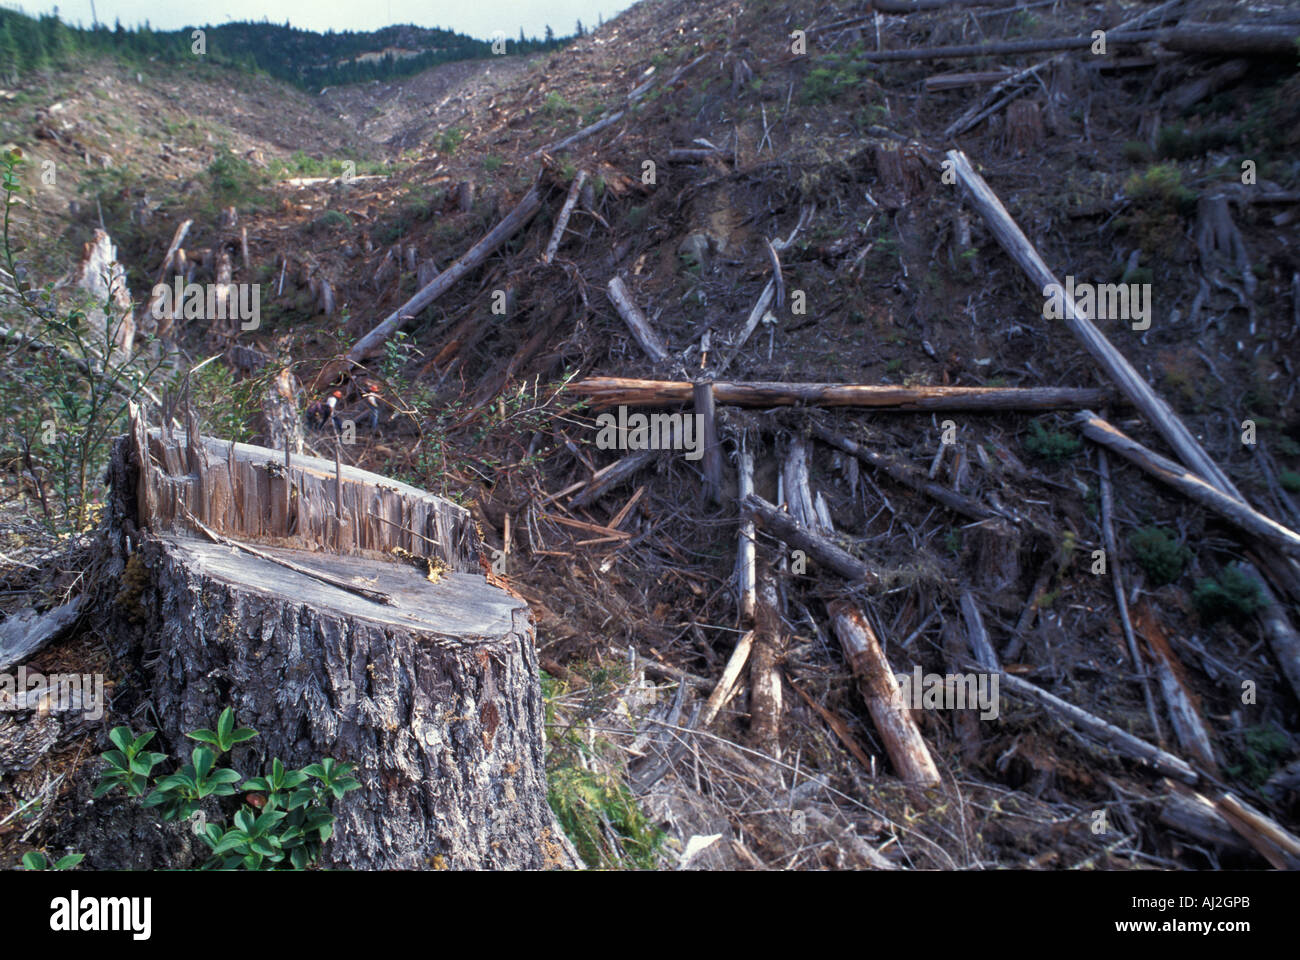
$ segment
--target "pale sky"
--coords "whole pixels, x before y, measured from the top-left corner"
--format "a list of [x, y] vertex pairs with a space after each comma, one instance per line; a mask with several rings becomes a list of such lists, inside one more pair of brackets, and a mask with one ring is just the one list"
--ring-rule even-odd
[[[119, 18], [125, 26], [136, 26], [148, 20], [152, 27], [163, 29], [223, 23], [229, 20], [259, 22], [264, 16], [272, 22], [322, 32], [328, 29], [366, 31], [401, 23], [450, 29], [481, 39], [489, 39], [496, 30], [504, 31], [508, 39], [517, 38], [521, 25], [526, 35], [541, 38], [548, 23], [558, 36], [572, 34], [579, 18], [588, 29], [596, 25], [599, 13], [607, 20], [632, 5], [632, 0], [480, 0], [449, 2], [442, 0], [215, 0], [198, 6], [155, 0], [93, 0], [94, 12], [99, 21], [112, 25]], [[63, 21], [90, 27], [92, 0], [65, 0], [59, 3], [36, 0], [0, 0], [0, 5], [34, 15], [50, 12], [57, 6]]]

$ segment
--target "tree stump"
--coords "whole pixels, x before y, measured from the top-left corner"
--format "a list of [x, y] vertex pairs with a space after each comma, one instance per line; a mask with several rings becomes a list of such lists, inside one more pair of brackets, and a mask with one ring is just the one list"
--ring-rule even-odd
[[[136, 418], [131, 435], [118, 439], [111, 467], [110, 540], [123, 589], [112, 605], [120, 656], [135, 667], [134, 679], [152, 704], [163, 746], [174, 758], [194, 745], [183, 734], [211, 724], [226, 705], [260, 736], [234, 750], [229, 764], [245, 776], [260, 775], [274, 756], [297, 768], [329, 756], [354, 763], [361, 787], [335, 803], [336, 831], [322, 853], [322, 865], [352, 869], [529, 868], [576, 865], [548, 805], [543, 752], [543, 708], [528, 605], [485, 575], [478, 533], [465, 509], [399, 482], [315, 458], [286, 456], [280, 451], [147, 428]], [[214, 805], [204, 813], [209, 822], [229, 813]]]

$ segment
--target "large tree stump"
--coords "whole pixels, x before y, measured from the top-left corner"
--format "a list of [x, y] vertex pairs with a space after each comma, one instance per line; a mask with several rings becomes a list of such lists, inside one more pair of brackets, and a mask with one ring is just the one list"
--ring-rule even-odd
[[[361, 787], [335, 803], [336, 827], [321, 862], [338, 868], [537, 868], [575, 865], [547, 803], [543, 748], [543, 708], [528, 605], [483, 575], [479, 534], [465, 509], [396, 481], [314, 458], [291, 457], [286, 470], [284, 452], [148, 429], [136, 421], [132, 434], [117, 441], [111, 471], [113, 487], [110, 528], [125, 587], [113, 608], [130, 641], [121, 655], [133, 663], [173, 757], [193, 746], [184, 733], [211, 724], [226, 705], [261, 735], [235, 750], [229, 763], [246, 776], [259, 774], [274, 756], [297, 768], [329, 755], [355, 764]], [[230, 814], [214, 804], [207, 820]]]

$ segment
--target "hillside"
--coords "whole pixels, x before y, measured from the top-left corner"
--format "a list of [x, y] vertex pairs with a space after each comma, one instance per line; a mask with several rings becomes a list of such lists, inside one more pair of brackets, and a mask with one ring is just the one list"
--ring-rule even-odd
[[[532, 609], [546, 707], [549, 804], [587, 866], [667, 869], [1223, 869], [1294, 865], [1286, 838], [1261, 851], [1258, 815], [1293, 840], [1300, 823], [1296, 530], [1300, 522], [1300, 410], [1295, 391], [1300, 298], [1293, 215], [1300, 193], [1298, 52], [1232, 50], [1228, 20], [1300, 35], [1300, 20], [1280, 2], [1240, 11], [1212, 3], [956, 4], [838, 3], [647, 0], [560, 50], [477, 57], [361, 84], [292, 84], [211, 62], [182, 69], [94, 56], [5, 85], [0, 140], [23, 151], [13, 246], [22, 278], [70, 298], [70, 276], [98, 226], [111, 234], [140, 318], [135, 353], [161, 403], [144, 405], [151, 424], [179, 414], [188, 370], [188, 407], [205, 435], [272, 446], [260, 417], [283, 369], [298, 381], [288, 407], [306, 421], [304, 451], [420, 487], [469, 508], [508, 588]], [[114, 604], [132, 585], [96, 578], [107, 450], [79, 486], [38, 433], [84, 421], [17, 346], [5, 357], [3, 611]], [[0, 865], [35, 849], [83, 852], [89, 867], [159, 867], [86, 842], [107, 835], [90, 800], [110, 727], [147, 720], [151, 692], [104, 624], [90, 617], [26, 663], [30, 670], [103, 672], [111, 693], [106, 717], [34, 736], [34, 723], [0, 713]], [[198, 319], [158, 324], [144, 309], [181, 226], [194, 281], [258, 284], [262, 309], [256, 329], [232, 331]], [[971, 186], [981, 177], [1054, 276], [1078, 285], [1133, 285], [1132, 315], [1089, 317], [1105, 348], [1059, 314]], [[700, 455], [604, 448], [599, 413], [709, 413], [719, 441]], [[348, 352], [390, 314], [402, 330], [361, 358], [379, 399], [374, 427], [354, 409], [355, 444], [309, 421]], [[891, 701], [901, 675], [1000, 680], [986, 709]], [[1110, 446], [1102, 419], [1220, 494], [1186, 493]], [[1221, 481], [1172, 443], [1175, 419], [1223, 474]], [[8, 273], [0, 314], [9, 332], [29, 329]], [[514, 227], [459, 276], [454, 266], [503, 220]], [[409, 306], [443, 271], [458, 278], [428, 305]], [[1170, 404], [1168, 421], [1133, 399], [1145, 388]], [[1119, 36], [1101, 56], [1086, 46], [1096, 25]], [[933, 47], [1018, 43], [980, 56]], [[1112, 347], [1146, 388], [1116, 378]], [[641, 319], [608, 293], [620, 277]], [[805, 385], [863, 385], [853, 398]], [[434, 43], [396, 32], [385, 48]], [[752, 581], [737, 571], [755, 537]]]

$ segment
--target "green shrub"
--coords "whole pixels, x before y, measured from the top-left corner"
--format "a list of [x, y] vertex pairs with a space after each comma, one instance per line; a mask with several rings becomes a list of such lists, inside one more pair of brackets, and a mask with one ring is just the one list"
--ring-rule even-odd
[[1128, 141], [1123, 145], [1122, 152], [1126, 160], [1133, 163], [1148, 162], [1151, 157], [1151, 149], [1144, 143], [1140, 141]]
[[1046, 429], [1039, 421], [1032, 421], [1030, 427], [1030, 434], [1023, 442], [1024, 449], [1033, 456], [1051, 463], [1059, 463], [1077, 454], [1081, 448], [1081, 441], [1071, 433]]
[[1140, 174], [1134, 174], [1125, 181], [1124, 192], [1135, 205], [1175, 211], [1186, 216], [1195, 211], [1197, 194], [1182, 185], [1180, 169], [1172, 164], [1156, 164]]
[[311, 225], [311, 230], [329, 230], [337, 228], [352, 229], [353, 221], [345, 214], [339, 211], [329, 210], [313, 221]]
[[[158, 808], [164, 822], [198, 818], [195, 830], [212, 852], [203, 869], [273, 870], [282, 868], [305, 869], [316, 863], [323, 843], [331, 837], [335, 818], [330, 811], [333, 802], [361, 785], [350, 775], [354, 766], [328, 758], [300, 770], [288, 770], [279, 759], [273, 759], [268, 775], [246, 779], [237, 770], [217, 766], [217, 760], [237, 745], [258, 735], [252, 728], [236, 728], [233, 710], [226, 708], [213, 729], [199, 729], [185, 735], [205, 745], [193, 749], [190, 761], [168, 776], [155, 776], [153, 769], [168, 759], [167, 755], [144, 750], [156, 733], [148, 730], [138, 736], [127, 726], [115, 727], [108, 736], [116, 748], [101, 755], [105, 765], [104, 776], [93, 792], [97, 799], [120, 787], [147, 807]], [[231, 828], [207, 822], [204, 804], [241, 794], [246, 797], [233, 812]], [[261, 798], [256, 806], [249, 795]], [[152, 778], [152, 792], [145, 794]]]
[[1174, 582], [1181, 573], [1184, 566], [1191, 556], [1191, 552], [1164, 530], [1154, 527], [1146, 527], [1135, 532], [1129, 539], [1129, 545], [1137, 562], [1141, 566], [1154, 587]]
[[1260, 585], [1239, 566], [1234, 564], [1223, 569], [1215, 579], [1199, 579], [1193, 591], [1193, 601], [1201, 617], [1209, 623], [1225, 617], [1245, 617], [1254, 613], [1264, 603]]
[[1286, 491], [1295, 493], [1300, 491], [1300, 473], [1288, 470], [1285, 470], [1280, 473], [1279, 478], [1281, 485]]
[[1225, 767], [1225, 771], [1230, 777], [1242, 779], [1255, 788], [1263, 786], [1281, 761], [1290, 754], [1290, 739], [1282, 730], [1270, 725], [1260, 725], [1246, 729], [1243, 733], [1242, 763]]

